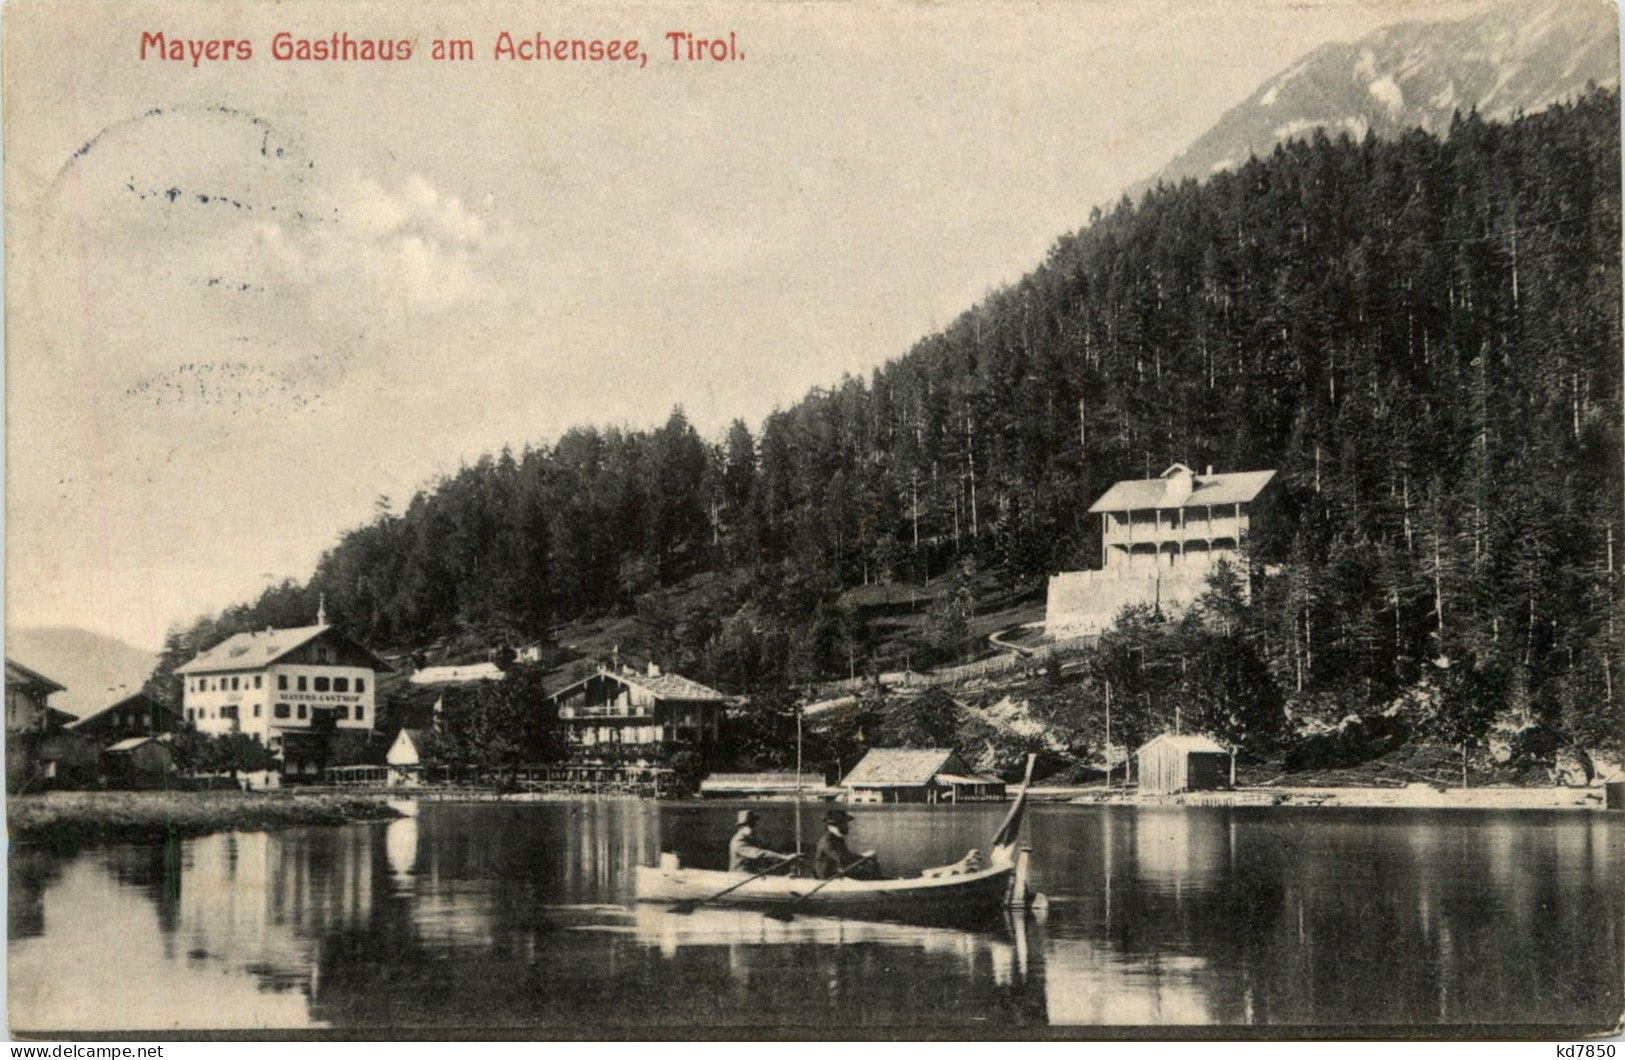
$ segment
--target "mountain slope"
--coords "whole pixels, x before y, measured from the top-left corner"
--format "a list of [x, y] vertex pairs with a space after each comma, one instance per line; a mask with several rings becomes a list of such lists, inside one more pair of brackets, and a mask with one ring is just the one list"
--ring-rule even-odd
[[9, 628], [6, 633], [6, 655], [66, 686], [66, 691], [54, 694], [50, 701], [52, 706], [82, 717], [125, 695], [139, 690], [154, 668], [157, 656], [111, 637], [72, 627]]
[[1266, 82], [1159, 172], [1151, 183], [1205, 177], [1269, 152], [1276, 143], [1324, 127], [1332, 136], [1345, 131], [1358, 140], [1369, 130], [1386, 137], [1419, 127], [1435, 134], [1447, 131], [1453, 114], [1476, 108], [1484, 119], [1500, 120], [1581, 95], [1590, 81], [1607, 88], [1619, 84], [1618, 19], [1613, 5], [1592, 0], [1550, 0], [1546, 3], [1501, 5], [1461, 21], [1402, 24], [1386, 27], [1355, 42], [1326, 44]]

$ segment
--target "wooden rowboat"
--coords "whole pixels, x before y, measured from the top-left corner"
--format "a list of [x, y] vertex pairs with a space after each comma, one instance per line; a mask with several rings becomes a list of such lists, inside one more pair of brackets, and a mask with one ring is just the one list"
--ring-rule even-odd
[[867, 881], [839, 878], [810, 894], [822, 881], [810, 878], [762, 877], [753, 880], [745, 873], [677, 867], [636, 866], [636, 893], [639, 901], [703, 901], [743, 881], [750, 880], [714, 903], [764, 909], [795, 907], [797, 912], [809, 915], [932, 923], [958, 923], [991, 918], [1005, 903], [1015, 866], [1005, 863], [965, 875]]
[[[682, 867], [674, 854], [663, 854], [659, 866], [635, 866], [635, 895], [639, 902], [669, 902], [725, 905], [770, 910], [793, 909], [807, 915], [902, 921], [926, 924], [970, 924], [991, 920], [1008, 902], [1015, 875], [1018, 839], [1028, 785], [1026, 781], [991, 844], [984, 869], [951, 875], [924, 874], [904, 879], [862, 880], [842, 877], [826, 881], [770, 875], [752, 878], [752, 874]], [[1032, 763], [1029, 759], [1026, 778], [1030, 780]]]

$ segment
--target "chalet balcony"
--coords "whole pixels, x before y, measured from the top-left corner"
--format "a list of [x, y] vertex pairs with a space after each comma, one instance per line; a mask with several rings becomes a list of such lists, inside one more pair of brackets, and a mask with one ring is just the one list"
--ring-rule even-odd
[[604, 705], [568, 705], [559, 707], [559, 717], [564, 720], [585, 719], [647, 719], [655, 717], [655, 706], [649, 705], [602, 704]]

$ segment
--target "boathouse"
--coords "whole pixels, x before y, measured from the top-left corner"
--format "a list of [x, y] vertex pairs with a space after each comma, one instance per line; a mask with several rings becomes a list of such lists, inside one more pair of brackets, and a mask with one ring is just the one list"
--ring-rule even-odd
[[976, 774], [968, 768], [952, 749], [913, 749], [877, 748], [869, 751], [841, 782], [849, 803], [926, 803], [1004, 800], [1005, 783], [999, 778]]
[[651, 763], [679, 745], [699, 750], [720, 740], [723, 709], [727, 699], [723, 693], [679, 675], [664, 673], [652, 662], [645, 671], [600, 667], [595, 674], [559, 690], [547, 700], [557, 708], [559, 720], [566, 725], [571, 759], [580, 762]]
[[1143, 795], [1164, 795], [1187, 791], [1223, 789], [1230, 786], [1232, 754], [1224, 747], [1206, 736], [1165, 733], [1142, 745], [1137, 752], [1138, 792]]
[[1209, 577], [1220, 560], [1229, 563], [1246, 579], [1245, 543], [1254, 523], [1268, 501], [1275, 470], [1197, 474], [1184, 464], [1174, 464], [1154, 479], [1117, 481], [1087, 511], [1101, 517], [1101, 569], [1058, 573], [1049, 579], [1045, 624], [1046, 633], [1053, 639], [1097, 634], [1111, 627], [1119, 613], [1127, 606], [1153, 606], [1170, 615], [1187, 608], [1207, 587]]

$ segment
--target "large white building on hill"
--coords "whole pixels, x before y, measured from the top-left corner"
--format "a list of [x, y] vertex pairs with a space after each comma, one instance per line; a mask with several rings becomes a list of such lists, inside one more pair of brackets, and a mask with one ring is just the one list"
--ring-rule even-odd
[[1153, 605], [1170, 614], [1186, 608], [1204, 591], [1215, 564], [1225, 559], [1247, 577], [1242, 549], [1276, 472], [1272, 470], [1198, 475], [1183, 464], [1174, 464], [1156, 478], [1117, 482], [1088, 509], [1101, 517], [1102, 558], [1100, 570], [1064, 572], [1050, 578], [1046, 609], [1046, 633], [1053, 639], [1096, 634], [1109, 628], [1125, 606]]

